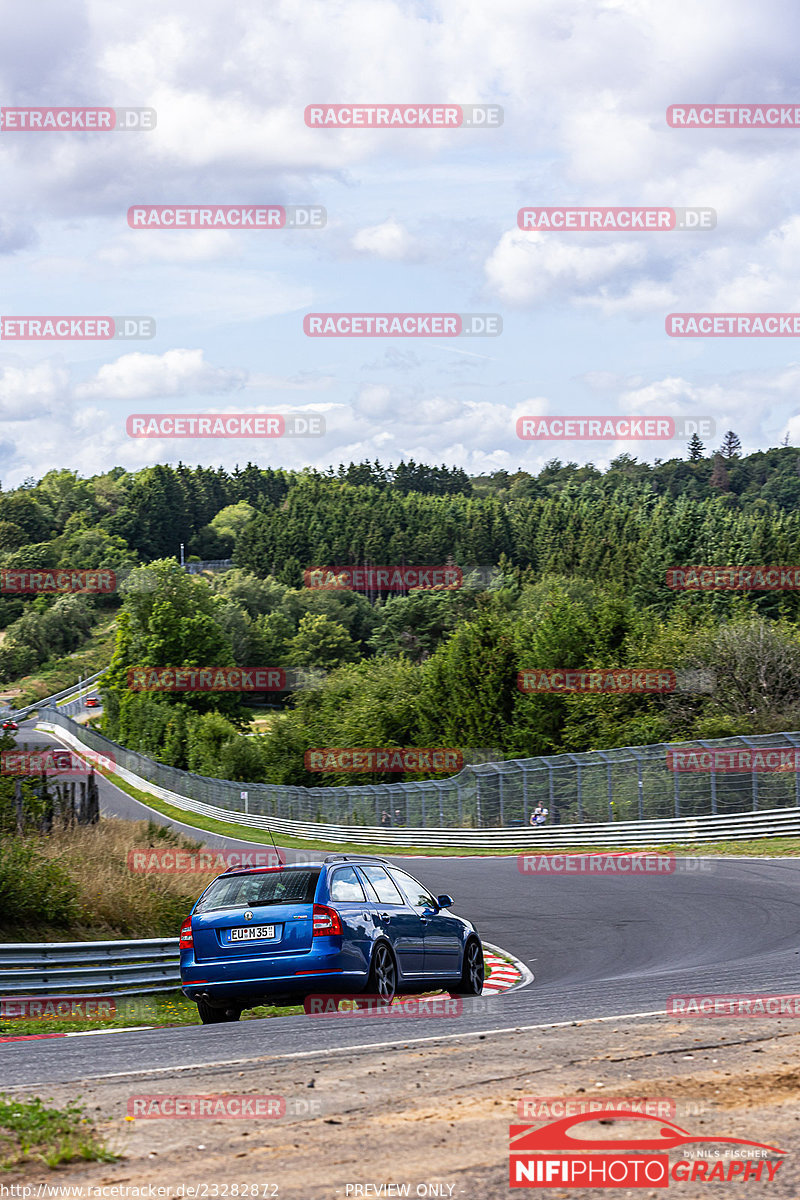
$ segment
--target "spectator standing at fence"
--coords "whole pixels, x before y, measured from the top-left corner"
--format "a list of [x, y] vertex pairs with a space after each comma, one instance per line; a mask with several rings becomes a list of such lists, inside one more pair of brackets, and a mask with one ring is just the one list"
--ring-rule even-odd
[[539, 827], [545, 824], [549, 813], [548, 809], [539, 804], [534, 811], [530, 819], [530, 823], [532, 826]]

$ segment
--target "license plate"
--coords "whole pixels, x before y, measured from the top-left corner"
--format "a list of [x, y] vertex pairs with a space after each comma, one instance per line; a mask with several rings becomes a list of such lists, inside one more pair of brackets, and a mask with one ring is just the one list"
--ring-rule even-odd
[[275, 937], [275, 925], [264, 926], [233, 928], [230, 931], [230, 940], [235, 941], [271, 939]]

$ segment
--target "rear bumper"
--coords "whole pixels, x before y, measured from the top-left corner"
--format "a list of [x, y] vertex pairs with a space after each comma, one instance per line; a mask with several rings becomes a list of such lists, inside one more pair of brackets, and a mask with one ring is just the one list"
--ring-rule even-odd
[[211, 1000], [239, 998], [275, 1000], [301, 999], [307, 995], [322, 992], [344, 992], [363, 989], [367, 982], [368, 972], [352, 970], [352, 961], [338, 949], [322, 950], [270, 959], [245, 959], [215, 960], [196, 963], [192, 952], [184, 952], [181, 957], [180, 973], [183, 993], [192, 1000], [205, 997]]

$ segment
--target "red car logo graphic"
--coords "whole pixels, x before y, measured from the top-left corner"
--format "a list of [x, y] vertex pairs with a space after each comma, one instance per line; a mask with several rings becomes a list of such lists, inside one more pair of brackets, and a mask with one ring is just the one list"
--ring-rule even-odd
[[[787, 1151], [751, 1140], [715, 1135], [694, 1135], [672, 1123], [660, 1118], [624, 1110], [604, 1110], [602, 1114], [592, 1113], [566, 1117], [539, 1128], [528, 1125], [510, 1125], [510, 1148], [512, 1153], [564, 1151], [581, 1152], [592, 1150], [666, 1151], [680, 1146], [695, 1143], [723, 1143], [755, 1147], [784, 1155]], [[588, 1121], [600, 1120], [645, 1121], [658, 1128], [651, 1137], [619, 1140], [575, 1137], [571, 1133], [572, 1128]]]

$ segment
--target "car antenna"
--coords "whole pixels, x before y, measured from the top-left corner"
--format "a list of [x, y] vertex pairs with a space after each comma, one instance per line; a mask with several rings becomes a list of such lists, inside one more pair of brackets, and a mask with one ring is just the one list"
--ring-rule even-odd
[[281, 859], [280, 853], [275, 843], [271, 828], [272, 827], [268, 825], [267, 827], [273, 847], [276, 853], [277, 859], [278, 857], [278, 862], [281, 867], [285, 865]]

